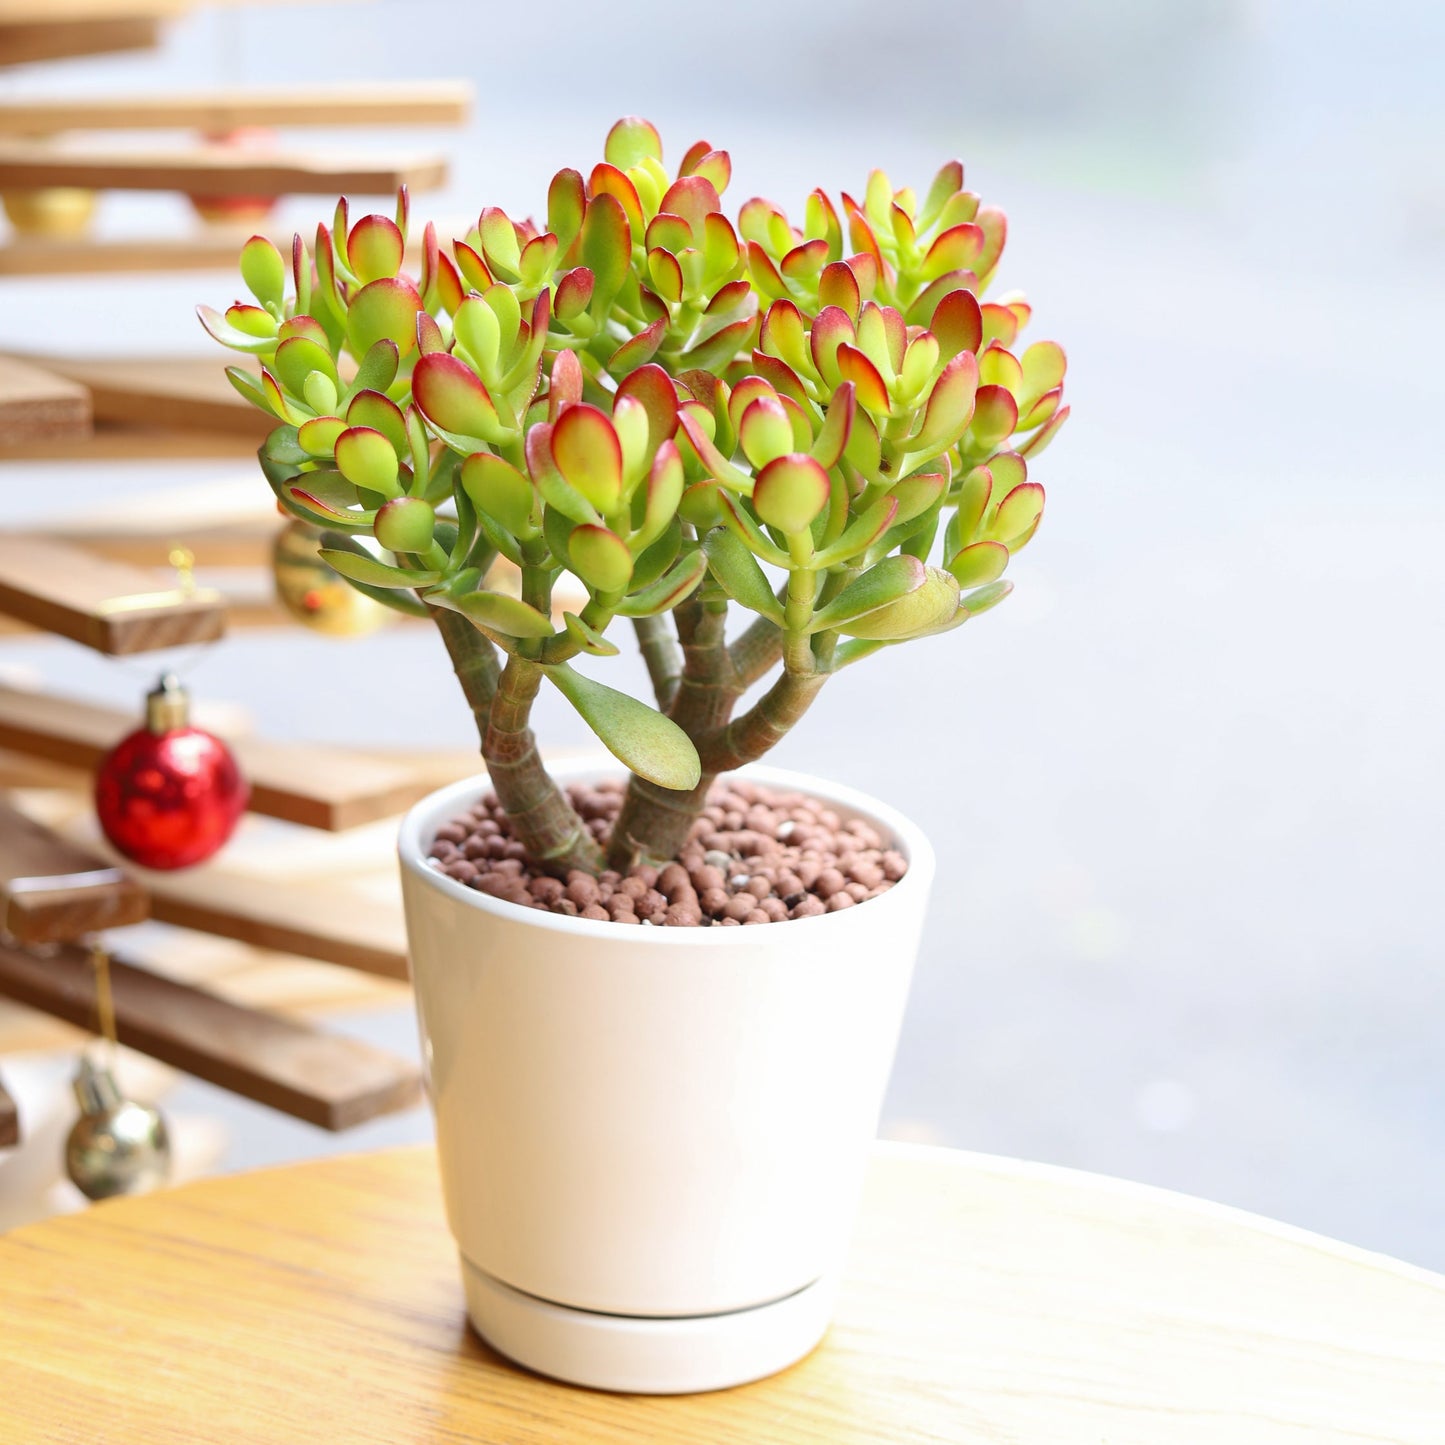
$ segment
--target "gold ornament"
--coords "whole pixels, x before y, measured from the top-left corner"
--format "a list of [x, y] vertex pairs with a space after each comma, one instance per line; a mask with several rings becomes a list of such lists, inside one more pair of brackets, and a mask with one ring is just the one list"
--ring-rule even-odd
[[81, 1114], [68, 1135], [65, 1156], [67, 1174], [90, 1200], [147, 1192], [164, 1184], [170, 1174], [171, 1150], [165, 1122], [157, 1109], [123, 1097], [111, 1070], [82, 1057], [73, 1086]]
[[277, 599], [292, 617], [313, 630], [331, 636], [361, 636], [371, 633], [391, 620], [390, 609], [354, 589], [319, 558], [320, 532], [305, 522], [293, 518], [278, 535], [273, 549], [273, 571]]
[[[149, 1191], [165, 1183], [170, 1174], [171, 1147], [164, 1119], [156, 1108], [123, 1098], [111, 1069], [82, 1054], [73, 1087], [81, 1112], [67, 1139], [65, 1154], [66, 1173], [88, 1198], [94, 1200]], [[112, 1056], [117, 1041], [108, 952], [98, 943], [92, 950], [98, 1030]]]
[[88, 231], [96, 208], [97, 196], [93, 190], [67, 187], [43, 188], [5, 191], [0, 198], [6, 215], [18, 236], [54, 239], [77, 239]]

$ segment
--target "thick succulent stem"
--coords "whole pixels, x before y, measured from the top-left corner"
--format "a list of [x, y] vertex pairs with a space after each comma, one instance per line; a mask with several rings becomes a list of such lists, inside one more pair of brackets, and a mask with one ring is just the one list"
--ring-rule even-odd
[[827, 674], [820, 672], [799, 673], [784, 671], [750, 709], [711, 733], [695, 739], [704, 774], [719, 774], [758, 760], [774, 747], [803, 716], [827, 679]]
[[730, 646], [731, 662], [740, 687], [744, 690], [765, 675], [781, 658], [783, 651], [783, 633], [778, 626], [765, 617], [758, 616]]
[[660, 616], [633, 618], [635, 632], [659, 708], [665, 710], [670, 706], [680, 680], [682, 669], [682, 657], [674, 631], [667, 618]]
[[566, 797], [544, 768], [528, 719], [542, 680], [543, 670], [534, 662], [513, 655], [503, 667], [492, 703], [482, 749], [492, 784], [507, 814], [514, 834], [532, 860], [560, 873], [575, 867], [595, 873], [603, 869], [602, 851]]
[[[726, 723], [743, 689], [737, 683], [725, 637], [727, 614], [726, 598], [690, 600], [676, 611], [683, 656], [682, 673], [667, 713], [691, 738], [699, 737]], [[705, 771], [696, 788], [686, 791], [669, 790], [635, 776], [630, 780], [623, 806], [615, 823], [608, 853], [608, 865], [622, 872], [640, 862], [659, 864], [675, 858], [703, 807], [713, 779]]]
[[495, 648], [465, 617], [449, 610], [433, 607], [430, 612], [442, 638], [477, 727], [479, 742], [484, 742], [492, 703], [500, 674]]

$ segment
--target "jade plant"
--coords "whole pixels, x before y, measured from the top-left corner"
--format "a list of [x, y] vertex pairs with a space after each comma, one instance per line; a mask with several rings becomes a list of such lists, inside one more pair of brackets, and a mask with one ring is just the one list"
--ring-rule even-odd
[[[715, 776], [761, 757], [801, 720], [831, 676], [881, 650], [950, 632], [1008, 595], [1002, 573], [1039, 526], [1045, 494], [1028, 469], [1064, 422], [1064, 351], [1050, 340], [1016, 348], [1031, 307], [1015, 292], [984, 300], [1005, 246], [1006, 217], [964, 187], [961, 164], [948, 162], [922, 197], [873, 171], [860, 197], [810, 194], [801, 226], [761, 198], [724, 213], [729, 154], [698, 142], [671, 174], [653, 125], [632, 117], [616, 123], [590, 176], [565, 168], [551, 180], [542, 224], [489, 207], [447, 252], [429, 224], [408, 273], [406, 192], [394, 214], [352, 217], [344, 198], [310, 247], [297, 235], [288, 260], [264, 237], [244, 245], [239, 270], [254, 300], [199, 314], [213, 338], [260, 359], [260, 371], [227, 369], [236, 389], [277, 421], [260, 451], [261, 469], [285, 511], [323, 530], [325, 561], [360, 592], [436, 623], [474, 716], [489, 776], [516, 836], [539, 867], [594, 872], [675, 858]], [[542, 686], [555, 686], [633, 776], [605, 852], [543, 767], [529, 720]], [[604, 684], [574, 661], [614, 656], [622, 627], [634, 630], [655, 697], [648, 703]]]

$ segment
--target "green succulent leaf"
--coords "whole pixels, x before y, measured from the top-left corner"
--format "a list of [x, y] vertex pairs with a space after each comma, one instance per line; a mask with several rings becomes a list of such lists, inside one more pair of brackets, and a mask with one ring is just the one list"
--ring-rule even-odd
[[707, 572], [707, 562], [701, 551], [694, 549], [686, 553], [660, 578], [646, 587], [633, 592], [618, 603], [615, 609], [619, 615], [634, 617], [654, 616], [673, 609], [688, 597], [700, 584]]
[[461, 613], [478, 626], [511, 638], [543, 639], [555, 635], [551, 619], [524, 601], [504, 593], [481, 590], [466, 593], [442, 603]]
[[433, 585], [440, 580], [441, 574], [431, 570], [410, 571], [383, 563], [376, 559], [348, 550], [322, 548], [318, 554], [333, 570], [349, 580], [375, 587], [390, 589], [411, 589]]
[[751, 551], [737, 535], [726, 527], [714, 527], [703, 536], [702, 545], [709, 566], [715, 578], [731, 598], [750, 611], [765, 617], [781, 626], [783, 622], [783, 611], [765, 574]]
[[809, 632], [841, 628], [905, 597], [923, 587], [927, 580], [927, 570], [922, 562], [910, 556], [889, 556], [854, 578], [830, 603], [814, 612]]
[[563, 617], [567, 632], [576, 642], [581, 649], [591, 655], [600, 656], [614, 656], [619, 654], [619, 648], [579, 616], [571, 612], [564, 612]]
[[610, 752], [635, 774], [665, 788], [684, 791], [698, 785], [702, 768], [694, 744], [676, 723], [634, 698], [584, 676], [564, 663], [545, 668], [548, 676]]

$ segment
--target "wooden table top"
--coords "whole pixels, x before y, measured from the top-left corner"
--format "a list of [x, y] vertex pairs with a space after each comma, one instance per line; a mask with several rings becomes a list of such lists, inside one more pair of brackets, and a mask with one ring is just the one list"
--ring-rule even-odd
[[413, 1442], [628, 1442], [808, 1442], [975, 1442], [979, 1445], [1329, 1445], [1438, 1445], [1445, 1436], [1445, 1277], [1217, 1206], [1071, 1171], [945, 1151], [880, 1145], [836, 1322], [817, 1353], [777, 1378], [728, 1392], [675, 1399], [606, 1395], [549, 1383], [506, 1365], [470, 1332], [429, 1148], [401, 1149], [216, 1179], [25, 1228], [0, 1239], [0, 1440], [28, 1445], [211, 1445], [409, 1445]]

